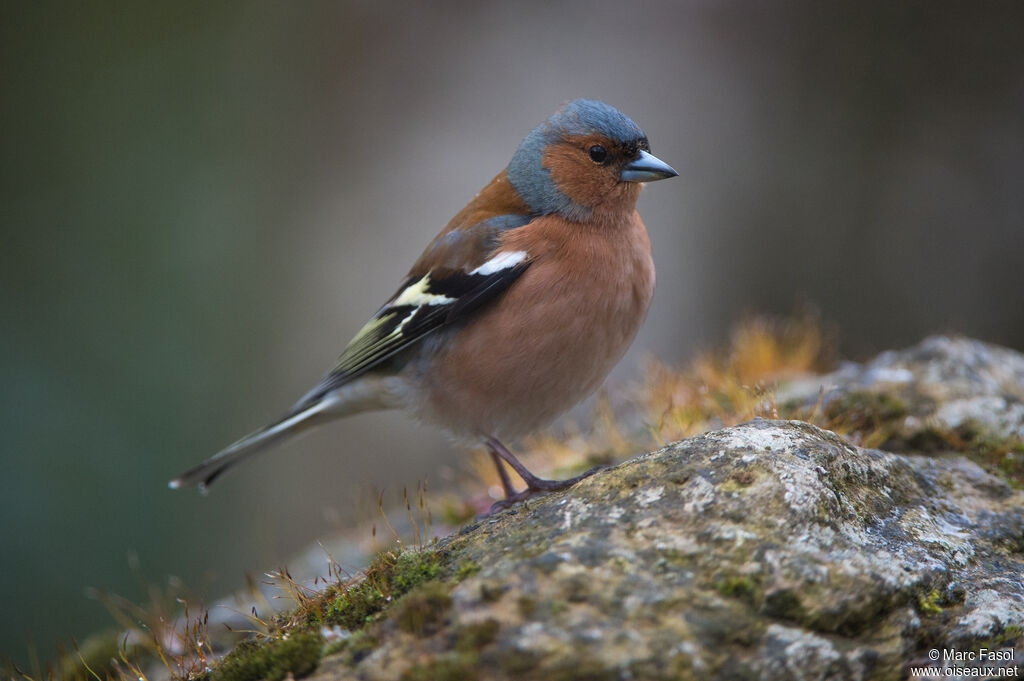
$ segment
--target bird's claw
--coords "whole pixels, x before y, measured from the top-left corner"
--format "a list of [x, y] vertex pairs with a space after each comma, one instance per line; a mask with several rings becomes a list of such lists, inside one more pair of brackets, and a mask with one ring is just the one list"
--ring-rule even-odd
[[507, 496], [503, 499], [496, 502], [491, 506], [488, 515], [492, 515], [498, 512], [509, 508], [538, 494], [562, 490], [569, 488], [600, 471], [611, 467], [606, 465], [600, 465], [572, 478], [564, 480], [550, 480], [539, 478], [534, 478], [528, 481], [528, 485], [526, 489]]

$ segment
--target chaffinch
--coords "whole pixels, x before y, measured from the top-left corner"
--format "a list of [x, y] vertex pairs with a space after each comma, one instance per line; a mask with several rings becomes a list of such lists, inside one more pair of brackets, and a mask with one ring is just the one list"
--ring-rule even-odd
[[[597, 100], [572, 100], [524, 138], [507, 166], [428, 245], [396, 292], [348, 344], [334, 368], [281, 419], [249, 435], [169, 483], [172, 489], [195, 484], [205, 488], [225, 470], [267, 447], [322, 422], [368, 410], [399, 407], [463, 440], [485, 444], [499, 472], [507, 498], [495, 506], [508, 506], [535, 493], [568, 487], [587, 475], [560, 481], [541, 479], [529, 472], [501, 442], [543, 426], [596, 390], [630, 344], [645, 317], [656, 281], [648, 236], [635, 207], [642, 183], [677, 176], [676, 171], [650, 153], [647, 137], [633, 121], [614, 108]], [[516, 492], [501, 461], [511, 466], [527, 485]]]

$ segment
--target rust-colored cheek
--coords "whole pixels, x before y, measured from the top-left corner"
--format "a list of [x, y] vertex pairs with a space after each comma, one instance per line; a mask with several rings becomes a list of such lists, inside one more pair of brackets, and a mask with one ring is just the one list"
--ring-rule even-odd
[[575, 203], [588, 207], [593, 207], [603, 202], [614, 188], [616, 182], [606, 167], [595, 164], [583, 155], [578, 147], [565, 145], [553, 145], [544, 152], [542, 165], [549, 170], [551, 176], [559, 190]]

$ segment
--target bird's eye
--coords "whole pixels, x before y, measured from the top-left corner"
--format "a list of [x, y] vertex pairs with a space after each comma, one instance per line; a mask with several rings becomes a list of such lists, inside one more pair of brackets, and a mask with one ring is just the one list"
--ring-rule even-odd
[[603, 146], [595, 145], [589, 148], [589, 156], [593, 162], [600, 164], [604, 162], [607, 158], [607, 151]]

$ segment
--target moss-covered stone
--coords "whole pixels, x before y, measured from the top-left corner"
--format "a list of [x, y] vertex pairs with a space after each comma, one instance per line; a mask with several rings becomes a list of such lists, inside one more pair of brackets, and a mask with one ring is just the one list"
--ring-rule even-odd
[[[1024, 566], [1006, 546], [1024, 534], [1024, 497], [971, 464], [935, 456], [915, 458], [862, 449], [808, 423], [756, 421], [689, 440], [591, 477], [565, 493], [550, 495], [492, 518], [419, 553], [379, 555], [362, 581], [334, 594], [324, 618], [350, 622], [356, 634], [334, 648], [317, 681], [356, 678], [454, 679], [487, 677], [496, 679], [617, 678], [636, 669], [643, 678], [783, 678], [797, 659], [810, 674], [825, 678], [889, 678], [885, 670], [901, 668], [906, 649], [999, 644], [1024, 623], [1010, 575]], [[998, 562], [978, 562], [997, 550]]]
[[501, 624], [495, 618], [489, 618], [480, 622], [464, 625], [456, 631], [455, 649], [462, 652], [475, 652], [495, 641]]
[[[1017, 488], [1024, 487], [1024, 357], [1009, 350], [966, 339], [935, 337], [900, 352], [887, 352], [863, 366], [850, 365], [832, 375], [822, 378], [802, 400], [791, 396], [784, 400], [781, 412], [789, 418], [804, 418], [848, 436], [862, 446], [883, 448], [888, 451], [939, 455], [955, 452], [964, 455]], [[819, 384], [835, 386], [819, 410], [822, 396], [818, 391]]]
[[717, 591], [724, 596], [732, 598], [738, 598], [746, 601], [752, 604], [757, 600], [758, 586], [755, 580], [750, 577], [744, 576], [730, 576], [722, 579], [716, 582], [714, 586]]
[[421, 637], [430, 635], [436, 632], [444, 622], [447, 612], [451, 605], [451, 598], [448, 586], [438, 581], [430, 581], [422, 584], [403, 596], [394, 606], [395, 618], [400, 629], [408, 633]]
[[247, 641], [240, 644], [220, 662], [210, 675], [210, 681], [279, 681], [289, 676], [300, 678], [307, 675], [315, 669], [321, 657], [324, 642], [318, 632], [301, 631], [290, 633], [280, 638]]
[[419, 585], [438, 576], [443, 568], [442, 556], [438, 551], [428, 549], [419, 551], [386, 552], [379, 555], [366, 571], [365, 577], [328, 600], [324, 608], [324, 620], [329, 624], [336, 624], [351, 630], [357, 630], [364, 626], [389, 603]]
[[[1009, 486], [1024, 451], [1018, 444], [1024, 421], [1024, 362], [971, 344], [931, 342], [920, 350], [886, 357], [873, 366], [827, 380], [841, 387], [825, 395], [813, 383], [809, 399], [784, 402], [815, 422], [757, 420], [685, 440], [594, 475], [566, 491], [544, 496], [473, 524], [418, 555], [384, 554], [368, 569], [366, 579], [332, 595], [336, 608], [326, 619], [349, 622], [357, 632], [317, 673], [318, 681], [346, 679], [417, 679], [688, 678], [787, 679], [797, 670], [807, 678], [898, 679], [908, 662], [931, 648], [967, 650], [1015, 645], [1024, 625], [1024, 493]], [[739, 390], [721, 389], [709, 397], [716, 412], [746, 400]], [[990, 391], [977, 400], [971, 391]]]
[[343, 663], [350, 666], [358, 663], [377, 647], [379, 640], [377, 636], [364, 629], [354, 633], [348, 638], [340, 642], [329, 651], [325, 651], [325, 655], [341, 654], [343, 658]]
[[377, 613], [384, 607], [387, 598], [378, 585], [370, 580], [366, 580], [351, 587], [328, 603], [326, 607], [325, 618], [327, 623], [336, 624], [351, 630], [356, 630], [362, 627]]
[[925, 615], [936, 615], [942, 613], [943, 609], [940, 604], [942, 601], [942, 594], [936, 588], [931, 591], [918, 597], [918, 608], [921, 613]]
[[426, 662], [418, 662], [401, 674], [401, 681], [474, 681], [480, 678], [479, 657], [470, 653], [455, 652], [442, 654]]
[[460, 563], [455, 573], [455, 580], [460, 581], [479, 572], [480, 566], [471, 560], [467, 560]]
[[1023, 636], [1024, 638], [1024, 625], [1018, 625], [1012, 624], [1004, 627], [1000, 633], [996, 638], [994, 647], [1017, 647], [1021, 642]]
[[415, 587], [429, 580], [435, 579], [441, 573], [443, 566], [442, 555], [437, 551], [428, 549], [420, 551], [403, 551], [396, 558], [391, 573], [391, 593], [393, 597], [400, 596]]

